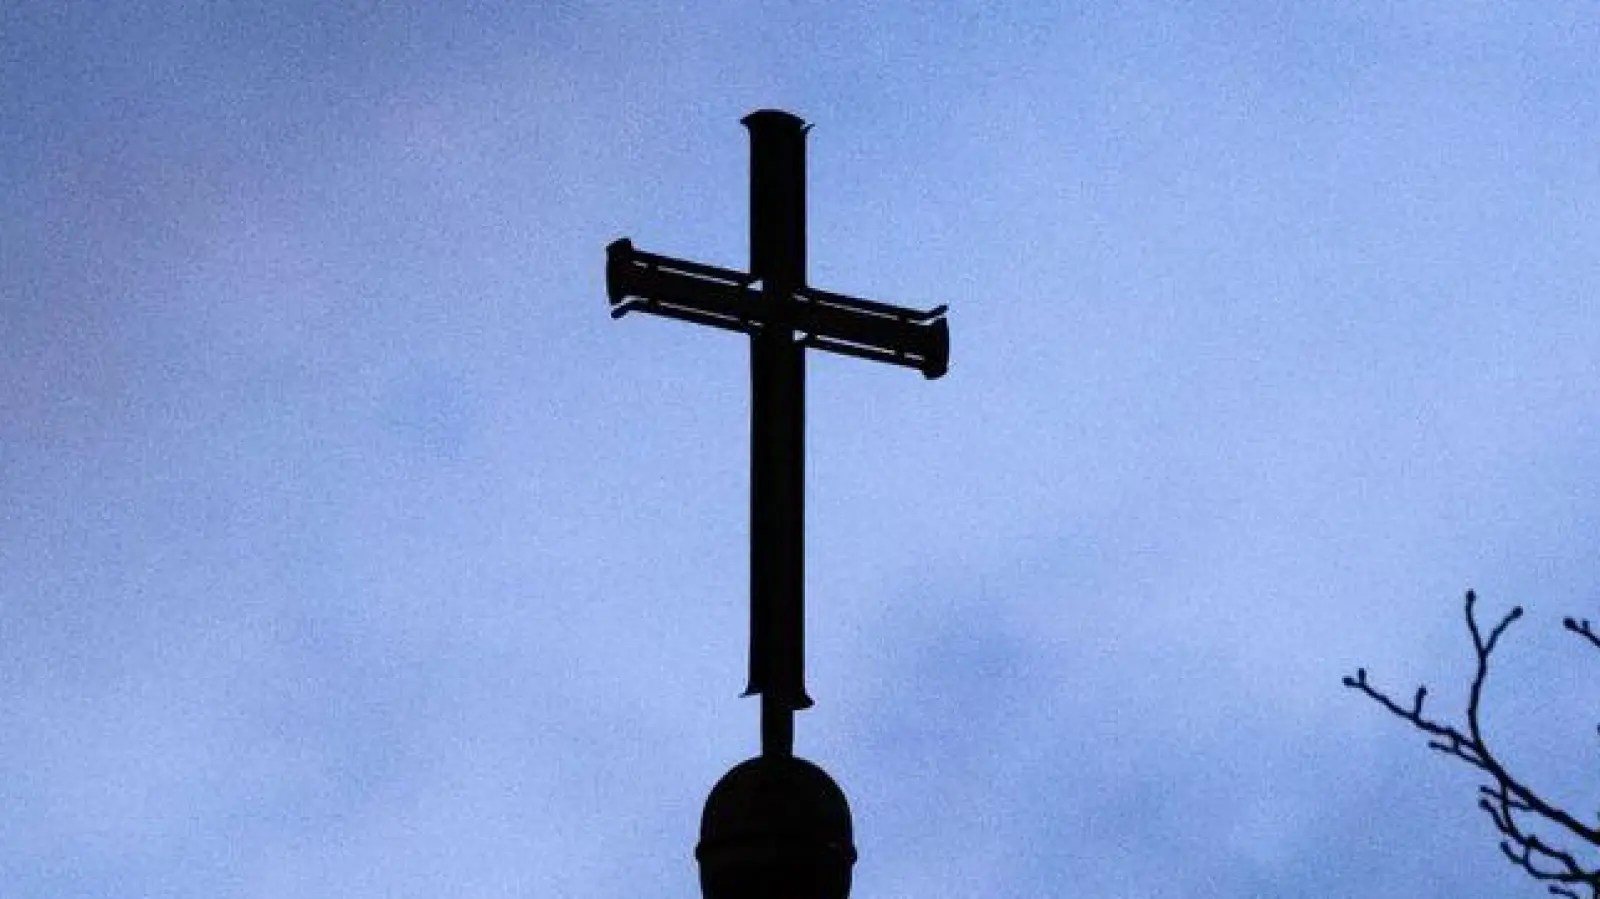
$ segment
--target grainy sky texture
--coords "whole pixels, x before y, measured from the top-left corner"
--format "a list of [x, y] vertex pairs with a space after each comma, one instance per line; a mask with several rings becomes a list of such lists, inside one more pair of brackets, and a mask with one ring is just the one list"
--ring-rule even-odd
[[799, 716], [797, 748], [832, 771], [852, 798], [858, 831], [857, 897], [1303, 897], [1430, 899], [1542, 895], [1498, 856], [1467, 777], [1338, 681], [1360, 664], [1398, 692], [1429, 681], [1441, 714], [1457, 714], [1470, 665], [1459, 596], [1476, 586], [1488, 615], [1526, 603], [1490, 692], [1492, 737], [1537, 781], [1587, 814], [1594, 808], [1598, 660], [1558, 627], [1562, 615], [1600, 616], [1600, 16], [1590, 4], [1449, 2], [964, 4], [120, 3], [21, 0], [0, 14], [0, 894], [17, 899], [68, 897], [694, 897], [697, 815], [712, 781], [756, 748], [756, 703], [741, 700], [746, 632], [747, 348], [739, 337], [656, 319], [606, 317], [602, 248], [624, 234], [646, 249], [740, 268], [746, 263], [746, 113], [775, 106], [810, 120], [812, 283], [907, 306], [951, 303], [952, 367], [944, 381], [854, 360], [814, 356], [810, 379], [809, 666], [816, 709]]

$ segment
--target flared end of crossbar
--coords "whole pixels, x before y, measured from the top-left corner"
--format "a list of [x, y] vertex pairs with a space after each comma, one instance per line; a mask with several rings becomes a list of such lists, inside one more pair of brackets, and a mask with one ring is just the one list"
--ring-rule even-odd
[[613, 308], [612, 316], [615, 318], [627, 311], [615, 309], [625, 300], [627, 294], [625, 280], [622, 276], [634, 254], [634, 249], [630, 239], [624, 237], [613, 241], [606, 248], [607, 260], [606, 271], [607, 293], [609, 302]]
[[942, 306], [935, 311], [941, 316], [930, 324], [929, 351], [920, 369], [926, 379], [934, 381], [947, 373], [950, 342], [948, 324], [947, 320], [942, 317], [946, 307]]

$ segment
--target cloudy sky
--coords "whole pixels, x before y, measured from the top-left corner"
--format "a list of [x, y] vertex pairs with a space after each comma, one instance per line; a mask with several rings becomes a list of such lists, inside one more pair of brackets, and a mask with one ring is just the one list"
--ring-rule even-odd
[[1467, 777], [1338, 681], [1360, 664], [1397, 692], [1427, 680], [1443, 715], [1457, 715], [1471, 662], [1459, 598], [1475, 586], [1488, 616], [1525, 603], [1489, 692], [1491, 734], [1521, 769], [1586, 815], [1595, 808], [1596, 657], [1558, 627], [1562, 615], [1600, 615], [1600, 153], [1600, 17], [1588, 4], [1455, 2], [957, 4], [637, 3], [105, 3], [21, 0], [0, 13], [0, 763], [0, 877], [6, 897], [694, 897], [697, 815], [714, 779], [756, 749], [756, 703], [742, 700], [746, 637], [747, 347], [739, 337], [658, 319], [606, 317], [603, 246], [624, 234], [646, 249], [738, 268], [746, 263], [746, 113], [776, 106], [810, 121], [810, 272], [815, 285], [911, 306], [951, 305], [952, 368], [944, 380], [834, 356], [810, 362], [808, 558], [810, 710], [799, 717], [797, 749], [835, 774], [853, 801], [860, 852], [855, 897], [1334, 897], [1408, 899], [1543, 895], [1499, 857]]

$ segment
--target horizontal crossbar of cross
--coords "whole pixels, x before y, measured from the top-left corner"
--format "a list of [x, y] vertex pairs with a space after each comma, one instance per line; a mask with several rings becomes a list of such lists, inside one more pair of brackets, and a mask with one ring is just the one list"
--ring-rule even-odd
[[802, 286], [775, 296], [746, 273], [640, 251], [625, 237], [607, 246], [607, 286], [614, 319], [634, 310], [756, 336], [770, 327], [791, 330], [802, 346], [918, 369], [927, 379], [937, 379], [947, 371], [949, 347], [945, 305], [924, 312]]

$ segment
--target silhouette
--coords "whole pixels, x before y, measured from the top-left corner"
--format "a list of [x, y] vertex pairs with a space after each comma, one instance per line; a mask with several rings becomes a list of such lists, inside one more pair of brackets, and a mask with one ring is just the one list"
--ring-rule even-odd
[[[1476, 593], [1469, 590], [1465, 597], [1465, 615], [1476, 658], [1476, 670], [1470, 687], [1464, 727], [1434, 720], [1423, 713], [1428, 688], [1419, 685], [1408, 709], [1369, 683], [1365, 668], [1359, 668], [1355, 676], [1343, 678], [1344, 686], [1359, 691], [1430, 737], [1428, 747], [1460, 760], [1484, 774], [1491, 783], [1479, 786], [1479, 805], [1504, 838], [1499, 845], [1504, 856], [1534, 879], [1545, 882], [1551, 894], [1577, 899], [1600, 899], [1600, 867], [1584, 858], [1600, 847], [1600, 827], [1588, 825], [1518, 779], [1489, 747], [1484, 735], [1481, 718], [1481, 700], [1492, 654], [1505, 630], [1524, 613], [1520, 606], [1512, 608], [1485, 636], [1475, 615]], [[1600, 636], [1588, 620], [1563, 619], [1563, 626], [1600, 650]]]
[[804, 349], [811, 348], [914, 368], [931, 380], [946, 373], [949, 341], [944, 306], [918, 311], [814, 289], [806, 284], [805, 137], [809, 127], [791, 113], [761, 109], [743, 118], [751, 139], [750, 270], [741, 272], [639, 251], [624, 237], [607, 246], [607, 289], [614, 318], [637, 311], [747, 334], [751, 337], [752, 424], [750, 638], [747, 695], [761, 696], [761, 755], [734, 767], [713, 789], [703, 814], [699, 848], [702, 891], [706, 899], [749, 899], [785, 896], [842, 899], [848, 894], [855, 855], [848, 804], [842, 791], [820, 767], [793, 756], [793, 714], [814, 704], [804, 687]]

